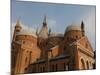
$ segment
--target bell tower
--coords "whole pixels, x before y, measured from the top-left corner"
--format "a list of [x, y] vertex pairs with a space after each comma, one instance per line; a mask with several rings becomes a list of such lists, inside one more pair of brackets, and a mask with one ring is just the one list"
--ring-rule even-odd
[[[42, 41], [42, 39], [44, 43], [44, 40], [48, 39], [48, 35], [49, 33], [46, 20], [46, 16], [44, 16], [43, 23], [42, 22], [42, 27], [39, 32], [37, 30], [36, 33], [38, 36], [39, 40], [41, 40]], [[41, 43], [42, 43], [43, 42], [41, 42]]]
[[45, 46], [47, 45], [48, 35], [49, 37], [49, 32], [46, 19], [46, 17], [45, 15], [42, 23], [42, 27], [38, 33], [38, 29], [36, 32], [36, 33], [38, 37], [38, 45], [40, 49], [41, 47], [42, 52], [41, 53], [41, 58], [45, 58], [45, 56], [47, 52], [47, 50]]

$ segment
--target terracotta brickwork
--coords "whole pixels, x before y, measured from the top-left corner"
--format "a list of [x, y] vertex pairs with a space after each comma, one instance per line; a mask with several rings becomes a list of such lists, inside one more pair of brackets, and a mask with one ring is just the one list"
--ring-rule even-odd
[[48, 72], [64, 71], [79, 70], [94, 69], [95, 67], [95, 63], [94, 52], [88, 39], [85, 34], [84, 25], [83, 21], [80, 26], [82, 27], [76, 26], [70, 26], [66, 28], [64, 35], [60, 35], [51, 33], [48, 28], [47, 25], [46, 18], [45, 16], [43, 23], [43, 25], [40, 31], [32, 34], [27, 32], [23, 32], [20, 24], [19, 21], [17, 23], [15, 27], [14, 34], [12, 42], [12, 51], [11, 49], [12, 55], [12, 61], [11, 59], [12, 65], [11, 70], [13, 75], [24, 73], [31, 73]]

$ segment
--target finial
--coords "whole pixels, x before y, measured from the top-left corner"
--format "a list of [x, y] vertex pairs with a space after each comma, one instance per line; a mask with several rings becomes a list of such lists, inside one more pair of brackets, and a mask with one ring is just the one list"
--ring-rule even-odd
[[84, 29], [84, 22], [82, 20], [81, 25]]
[[48, 33], [49, 37], [51, 32], [51, 27], [49, 30], [49, 35]]
[[49, 30], [49, 33], [51, 33], [51, 27]]
[[81, 28], [84, 32], [84, 22], [82, 20], [81, 24]]
[[46, 23], [46, 14], [44, 17], [44, 23]]

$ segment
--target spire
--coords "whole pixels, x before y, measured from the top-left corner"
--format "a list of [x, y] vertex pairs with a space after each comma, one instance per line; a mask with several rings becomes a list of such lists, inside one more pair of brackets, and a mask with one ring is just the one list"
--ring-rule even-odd
[[48, 38], [48, 33], [49, 33], [46, 20], [46, 16], [44, 16], [43, 25], [38, 34], [38, 36], [44, 38]]
[[84, 28], [84, 24], [82, 20], [81, 24], [81, 28], [85, 29]]
[[84, 22], [82, 20], [81, 25], [82, 34], [84, 37], [84, 31], [85, 33], [84, 28]]
[[46, 14], [44, 17], [43, 24], [43, 26], [47, 26], [46, 18]]
[[51, 29], [50, 27], [48, 37], [49, 35], [50, 37]]

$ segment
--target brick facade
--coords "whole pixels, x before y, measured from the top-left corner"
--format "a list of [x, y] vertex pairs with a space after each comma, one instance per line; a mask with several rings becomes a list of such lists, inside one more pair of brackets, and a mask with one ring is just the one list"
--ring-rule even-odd
[[64, 34], [65, 35], [50, 35], [53, 34], [49, 32], [46, 21], [46, 17], [45, 17], [43, 22], [43, 26], [40, 32], [36, 32], [36, 34], [20, 34], [22, 29], [19, 22], [16, 24], [13, 38], [12, 43], [12, 68], [11, 66], [12, 75], [16, 74], [27, 73], [35, 73], [48, 72], [65, 71], [78, 70], [93, 69], [95, 68], [95, 64], [94, 53], [90, 43], [89, 43], [88, 39], [85, 34], [84, 25], [83, 21], [81, 24], [81, 27], [69, 26], [71, 27], [67, 28]]

